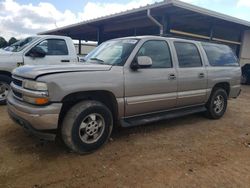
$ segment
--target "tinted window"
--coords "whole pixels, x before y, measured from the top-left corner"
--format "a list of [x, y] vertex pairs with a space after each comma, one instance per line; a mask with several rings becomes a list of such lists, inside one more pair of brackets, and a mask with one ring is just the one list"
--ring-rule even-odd
[[137, 55], [137, 57], [140, 56], [149, 56], [152, 60], [152, 64], [151, 68], [168, 68], [172, 67], [171, 57], [169, 48], [168, 44], [164, 41], [148, 41], [144, 43], [140, 49]]
[[46, 55], [68, 55], [68, 49], [65, 41], [61, 39], [48, 39], [43, 41], [39, 44], [37, 45], [42, 48], [43, 48], [43, 49], [46, 53]]
[[215, 66], [238, 66], [238, 62], [236, 57], [232, 51], [231, 48], [225, 45], [212, 44], [204, 43], [202, 45], [205, 51], [209, 61], [210, 65]]
[[179, 67], [201, 67], [202, 65], [201, 58], [199, 52], [197, 48], [194, 44], [190, 43], [180, 42], [175, 42], [174, 44], [176, 49], [179, 65]]

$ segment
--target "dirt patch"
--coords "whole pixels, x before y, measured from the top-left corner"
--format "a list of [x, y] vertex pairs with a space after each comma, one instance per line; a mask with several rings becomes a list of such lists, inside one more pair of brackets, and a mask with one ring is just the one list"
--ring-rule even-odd
[[95, 153], [82, 156], [70, 153], [60, 144], [52, 142], [42, 143], [38, 140], [24, 132], [23, 129], [16, 125], [8, 118], [5, 105], [0, 107], [0, 187], [29, 187], [33, 188], [56, 187], [149, 187], [243, 187], [249, 187], [250, 183], [250, 91], [250, 87], [244, 85], [242, 95], [236, 100], [229, 101], [228, 111], [222, 119], [215, 121], [207, 119], [199, 114], [139, 127], [124, 129], [117, 129], [113, 132], [111, 141]]

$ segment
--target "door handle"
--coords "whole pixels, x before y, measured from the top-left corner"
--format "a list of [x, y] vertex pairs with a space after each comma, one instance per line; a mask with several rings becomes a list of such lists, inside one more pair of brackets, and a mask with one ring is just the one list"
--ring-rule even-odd
[[175, 80], [176, 78], [175, 74], [170, 74], [168, 78], [170, 80]]
[[70, 60], [61, 60], [61, 62], [70, 62]]
[[205, 74], [203, 73], [199, 73], [198, 77], [200, 78], [204, 78], [205, 76]]

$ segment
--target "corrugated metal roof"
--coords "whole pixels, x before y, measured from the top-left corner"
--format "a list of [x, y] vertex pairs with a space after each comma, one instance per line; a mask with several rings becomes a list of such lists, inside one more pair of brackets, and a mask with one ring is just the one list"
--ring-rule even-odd
[[172, 6], [177, 7], [188, 10], [198, 13], [208, 16], [214, 17], [219, 19], [238, 24], [248, 27], [250, 27], [250, 22], [240, 19], [210, 10], [186, 3], [178, 0], [165, 0], [161, 2], [157, 2], [153, 4], [148, 4], [148, 5], [117, 13], [101, 17], [89, 20], [84, 21], [74, 24], [66, 26], [51, 30], [39, 33], [37, 34], [46, 34], [55, 32], [67, 29], [96, 22], [98, 22], [117, 17], [131, 14], [135, 13], [149, 9], [152, 9], [167, 6]]
[[213, 17], [221, 19], [227, 21], [235, 23], [249, 27], [250, 27], [250, 22], [234, 17], [224, 14], [214, 11], [203, 8], [187, 3], [177, 0], [171, 0], [173, 5], [174, 6], [185, 9], [202, 14]]

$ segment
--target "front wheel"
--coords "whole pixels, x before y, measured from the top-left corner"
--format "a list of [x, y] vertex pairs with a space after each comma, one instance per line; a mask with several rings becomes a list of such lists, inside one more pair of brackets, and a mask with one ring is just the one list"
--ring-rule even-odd
[[225, 90], [221, 88], [216, 88], [212, 93], [208, 102], [206, 106], [207, 108], [207, 114], [209, 118], [214, 119], [220, 119], [224, 114], [227, 108], [227, 94]]
[[113, 121], [112, 114], [106, 106], [100, 102], [96, 101], [84, 101], [77, 104], [70, 109], [66, 115], [63, 122], [61, 129], [62, 138], [67, 147], [71, 149], [72, 151], [83, 154], [84, 153], [88, 153], [93, 151], [97, 149], [103, 145], [108, 139], [111, 133], [113, 125]]
[[7, 96], [10, 90], [10, 88], [11, 78], [9, 76], [1, 75], [0, 76], [0, 105], [2, 105], [6, 104]]

